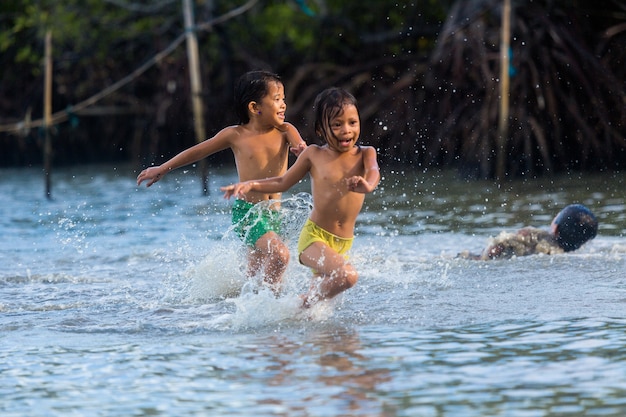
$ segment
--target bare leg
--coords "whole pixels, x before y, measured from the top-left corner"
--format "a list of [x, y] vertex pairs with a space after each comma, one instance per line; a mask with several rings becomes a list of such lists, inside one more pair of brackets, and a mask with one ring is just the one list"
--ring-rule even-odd
[[329, 299], [354, 286], [358, 279], [358, 274], [352, 265], [347, 262], [344, 257], [323, 243], [321, 242], [314, 242], [300, 254], [300, 259], [301, 263], [317, 271], [321, 281], [318, 286], [311, 289], [308, 294], [303, 297], [304, 306], [308, 307], [313, 304], [318, 300]]
[[287, 267], [289, 260], [289, 251], [287, 247], [277, 234], [273, 232], [269, 232], [260, 237], [256, 243], [254, 249], [250, 251], [248, 258], [248, 275], [253, 276], [261, 272], [263, 275], [263, 280], [271, 287], [273, 292], [277, 295], [279, 294], [283, 275]]

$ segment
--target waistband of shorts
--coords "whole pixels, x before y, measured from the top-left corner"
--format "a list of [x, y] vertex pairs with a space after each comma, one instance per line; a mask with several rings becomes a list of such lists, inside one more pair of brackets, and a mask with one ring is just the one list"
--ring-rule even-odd
[[339, 236], [332, 233], [323, 228], [309, 218], [307, 218], [307, 219], [304, 226], [305, 228], [307, 224], [311, 224], [322, 231], [329, 236], [339, 240], [339, 241], [343, 241], [347, 242], [354, 241], [354, 236], [353, 236], [349, 238]]
[[249, 209], [253, 207], [255, 205], [254, 204], [245, 200], [240, 199], [236, 199], [233, 203], [233, 208], [236, 209]]

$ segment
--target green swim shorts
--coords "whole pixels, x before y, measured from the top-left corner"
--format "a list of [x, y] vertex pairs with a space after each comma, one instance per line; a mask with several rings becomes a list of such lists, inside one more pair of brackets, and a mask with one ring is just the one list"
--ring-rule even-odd
[[272, 231], [280, 234], [281, 230], [281, 216], [279, 212], [268, 207], [267, 204], [255, 204], [242, 200], [236, 199], [232, 207], [232, 222], [235, 231], [242, 240], [249, 246], [254, 247], [257, 240], [266, 233]]

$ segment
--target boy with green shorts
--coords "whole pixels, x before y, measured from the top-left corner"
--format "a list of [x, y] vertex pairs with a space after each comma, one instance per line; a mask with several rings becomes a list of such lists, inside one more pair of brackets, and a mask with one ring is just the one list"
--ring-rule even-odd
[[253, 204], [243, 200], [238, 199], [234, 201], [232, 209], [232, 223], [237, 234], [248, 246], [254, 247], [257, 241], [264, 235], [269, 232], [274, 232], [281, 235], [281, 216], [279, 211], [266, 207], [262, 207], [261, 204]]
[[[137, 184], [147, 181], [148, 188], [172, 170], [190, 164], [229, 147], [233, 152], [240, 182], [282, 175], [287, 170], [289, 150], [297, 156], [307, 147], [296, 128], [285, 120], [285, 112], [286, 108], [284, 86], [277, 75], [264, 71], [254, 71], [245, 74], [239, 79], [235, 87], [235, 110], [240, 120], [240, 124], [224, 128], [211, 138], [185, 150], [161, 165], [145, 169], [137, 176]], [[240, 197], [233, 207], [233, 221], [248, 246], [248, 276], [263, 275], [264, 282], [270, 285], [273, 291], [278, 294], [280, 290], [281, 281], [289, 260], [289, 250], [278, 235], [279, 227], [278, 214], [280, 193], [250, 192]], [[261, 221], [252, 221], [249, 226], [238, 222], [252, 220], [253, 208], [259, 203], [274, 200], [264, 211]]]

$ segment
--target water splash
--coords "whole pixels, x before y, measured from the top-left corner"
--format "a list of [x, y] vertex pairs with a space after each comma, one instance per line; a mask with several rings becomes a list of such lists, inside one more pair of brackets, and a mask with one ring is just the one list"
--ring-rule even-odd
[[186, 271], [185, 275], [190, 281], [188, 297], [192, 300], [211, 300], [222, 299], [238, 295], [246, 281], [247, 281], [243, 267], [245, 261], [243, 251], [240, 243], [226, 240], [222, 240], [218, 244], [214, 245], [210, 252], [198, 264], [191, 267]]

